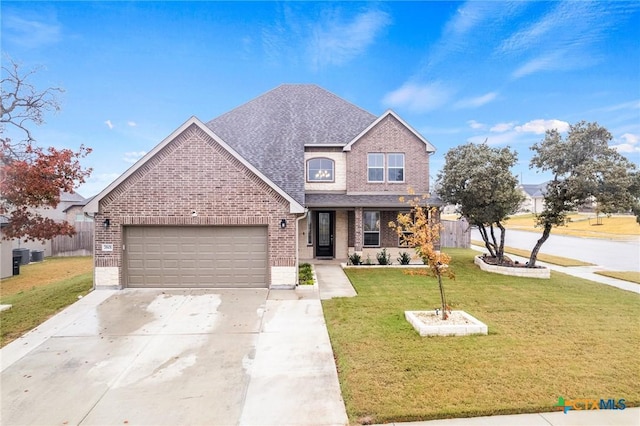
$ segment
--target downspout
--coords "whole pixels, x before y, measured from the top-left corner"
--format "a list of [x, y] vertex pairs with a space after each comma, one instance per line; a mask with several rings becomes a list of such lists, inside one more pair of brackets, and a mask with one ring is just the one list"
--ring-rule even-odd
[[299, 284], [299, 223], [301, 220], [306, 218], [308, 214], [308, 210], [309, 209], [305, 208], [304, 214], [296, 219], [296, 227], [295, 243], [296, 251], [295, 255], [296, 261], [295, 260], [296, 266], [296, 280], [295, 278], [296, 284], [294, 285], [298, 286]]

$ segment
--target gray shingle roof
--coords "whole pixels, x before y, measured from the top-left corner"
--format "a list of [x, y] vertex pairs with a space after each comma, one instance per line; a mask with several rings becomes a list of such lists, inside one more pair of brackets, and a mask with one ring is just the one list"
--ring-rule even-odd
[[[399, 195], [358, 195], [336, 194], [329, 194], [313, 193], [306, 195], [306, 199], [307, 207], [314, 208], [329, 208], [352, 207], [390, 208], [400, 208], [409, 209], [408, 203], [399, 201]], [[428, 205], [433, 206], [438, 206], [442, 205], [442, 201], [436, 197], [432, 197], [427, 200]]]
[[337, 144], [346, 145], [378, 117], [315, 85], [307, 84], [284, 84], [210, 121], [206, 125], [242, 156], [298, 202], [305, 204], [304, 184], [305, 180], [304, 144]]

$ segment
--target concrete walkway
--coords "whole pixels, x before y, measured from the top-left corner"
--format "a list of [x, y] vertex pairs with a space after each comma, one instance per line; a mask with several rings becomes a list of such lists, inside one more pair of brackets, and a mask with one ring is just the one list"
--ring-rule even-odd
[[267, 299], [263, 322], [251, 371], [251, 377], [239, 425], [342, 425], [349, 424], [338, 380], [337, 371], [320, 301], [317, 286], [298, 286], [295, 290], [271, 290]]
[[[544, 413], [476, 417], [402, 423], [393, 423], [389, 425], [406, 426], [558, 426], [640, 426], [640, 408], [627, 408], [623, 410], [593, 410], [585, 411], [571, 410], [566, 414], [561, 411]], [[354, 297], [356, 293], [350, 282], [346, 277], [340, 265], [321, 264], [323, 265], [313, 265], [316, 272], [320, 295], [321, 299], [329, 299], [333, 297]], [[596, 267], [564, 267], [538, 262], [542, 266], [546, 266], [556, 271], [619, 288], [636, 293], [640, 293], [640, 285], [598, 275], [593, 272], [604, 268]], [[483, 247], [471, 246], [474, 250], [483, 251]], [[508, 255], [515, 259], [519, 257]]]

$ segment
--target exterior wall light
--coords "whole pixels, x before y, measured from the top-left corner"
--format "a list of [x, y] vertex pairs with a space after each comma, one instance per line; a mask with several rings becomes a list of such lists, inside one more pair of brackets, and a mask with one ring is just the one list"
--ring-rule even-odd
[[103, 222], [102, 224], [105, 229], [109, 228], [110, 224], [110, 219], [106, 218]]
[[286, 219], [282, 219], [280, 222], [280, 225], [281, 229], [285, 229], [287, 225]]

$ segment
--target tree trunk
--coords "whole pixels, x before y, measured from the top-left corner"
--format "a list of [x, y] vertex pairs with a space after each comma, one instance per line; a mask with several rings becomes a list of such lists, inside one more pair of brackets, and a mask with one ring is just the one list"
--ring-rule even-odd
[[441, 298], [442, 310], [442, 320], [446, 320], [447, 319], [446, 310], [446, 301], [443, 284], [442, 283], [442, 279], [441, 275], [438, 270], [437, 276]]
[[550, 223], [545, 224], [542, 236], [537, 242], [531, 253], [531, 255], [527, 267], [531, 268], [535, 267], [536, 262], [538, 253], [542, 245], [548, 238], [550, 234], [552, 226]]
[[501, 231], [499, 247], [498, 245], [496, 252], [498, 259], [498, 264], [502, 264], [504, 259], [504, 252], [505, 232], [506, 234], [505, 229], [503, 225], [499, 222], [496, 222], [496, 224], [500, 230]]
[[484, 225], [480, 224], [479, 226], [478, 224], [478, 229], [485, 243], [485, 246], [489, 252], [492, 257], [495, 257], [495, 252], [491, 246], [486, 228], [485, 229]]
[[499, 246], [497, 241], [495, 235], [493, 224], [490, 224], [491, 236], [493, 242], [494, 252], [494, 258], [495, 256], [500, 264], [502, 261], [503, 253], [500, 252], [500, 246]]

